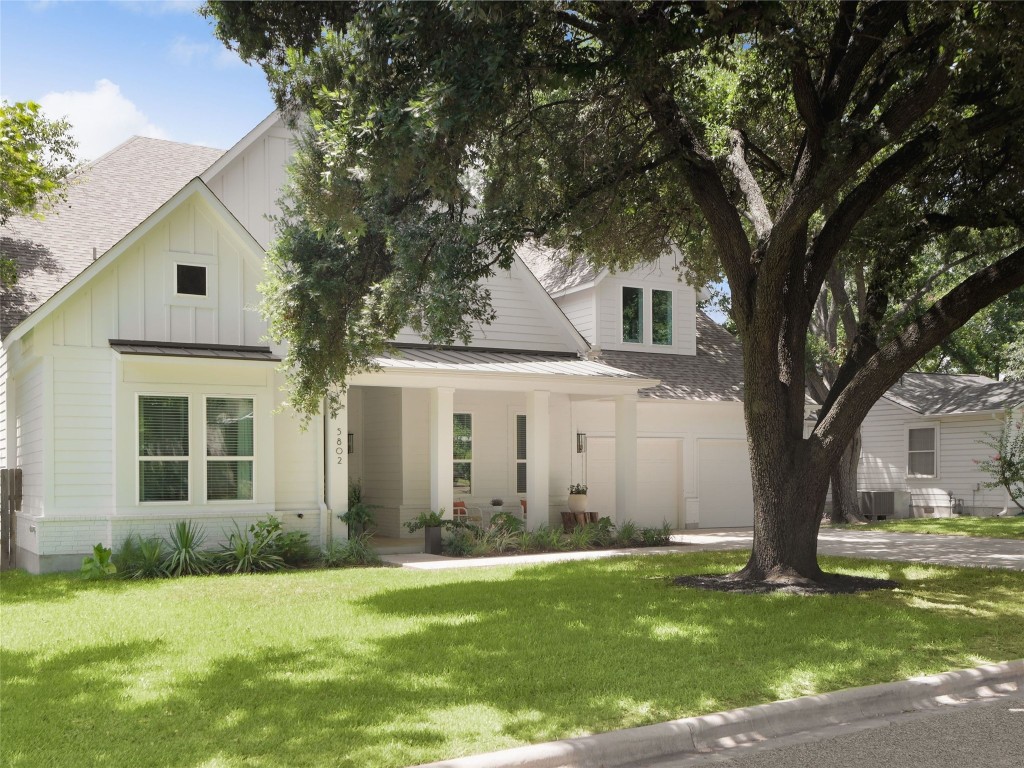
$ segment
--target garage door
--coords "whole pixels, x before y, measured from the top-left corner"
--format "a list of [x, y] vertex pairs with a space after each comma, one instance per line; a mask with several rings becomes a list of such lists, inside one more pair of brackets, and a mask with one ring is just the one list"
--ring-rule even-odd
[[753, 521], [753, 503], [749, 459], [745, 440], [731, 440], [702, 439], [697, 441], [698, 461], [699, 523], [701, 528], [729, 527], [750, 527]]
[[[681, 446], [679, 440], [660, 438], [640, 438], [638, 442], [637, 493], [638, 499], [637, 508], [626, 516], [639, 525], [653, 527], [666, 522], [674, 528], [678, 526], [681, 491], [681, 477], [680, 468]], [[602, 516], [615, 516], [615, 447], [613, 438], [590, 438], [587, 445], [588, 477], [588, 510], [597, 512]]]

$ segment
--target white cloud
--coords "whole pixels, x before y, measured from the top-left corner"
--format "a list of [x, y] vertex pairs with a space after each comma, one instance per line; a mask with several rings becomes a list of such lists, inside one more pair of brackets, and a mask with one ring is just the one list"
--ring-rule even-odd
[[176, 62], [183, 65], [189, 65], [195, 60], [202, 59], [206, 57], [210, 50], [210, 44], [192, 41], [185, 37], [179, 36], [172, 43], [169, 49], [169, 53], [172, 59]]
[[72, 133], [79, 143], [78, 156], [81, 160], [94, 159], [135, 134], [156, 138], [168, 138], [166, 133], [147, 118], [136, 105], [122, 94], [119, 86], [106, 78], [96, 82], [93, 91], [71, 91], [47, 94], [38, 100], [44, 112], [50, 119], [65, 118], [71, 123]]

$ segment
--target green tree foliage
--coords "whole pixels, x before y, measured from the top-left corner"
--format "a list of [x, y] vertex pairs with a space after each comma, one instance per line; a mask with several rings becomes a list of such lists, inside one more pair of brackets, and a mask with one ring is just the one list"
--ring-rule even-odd
[[[76, 167], [74, 156], [77, 144], [70, 134], [70, 126], [65, 120], [50, 120], [41, 114], [39, 105], [33, 102], [0, 102], [0, 225], [4, 225], [13, 215], [41, 215], [46, 210], [64, 199], [69, 177]], [[10, 286], [15, 282], [17, 276], [14, 261], [0, 254], [0, 284]]]
[[1023, 515], [1024, 507], [1021, 502], [1024, 497], [1024, 422], [1009, 409], [1004, 414], [1002, 426], [999, 433], [981, 441], [985, 445], [995, 452], [982, 460], [977, 461], [980, 469], [990, 475], [992, 479], [983, 485], [988, 489], [1003, 488]]
[[[530, 237], [601, 267], [626, 268], [654, 259], [674, 243], [683, 249], [692, 281], [727, 280], [745, 363], [745, 404], [755, 496], [755, 548], [745, 575], [818, 578], [816, 536], [830, 471], [873, 402], [908, 369], [979, 310], [1024, 282], [1021, 191], [1024, 183], [1024, 7], [989, 3], [749, 3], [745, 2], [349, 3], [336, 5], [208, 2], [218, 36], [264, 68], [278, 104], [304, 134], [272, 264], [267, 310], [273, 334], [290, 343], [293, 402], [312, 411], [323, 397], [336, 398], [348, 375], [369, 366], [397, 328], [409, 323], [433, 342], [450, 342], [491, 316], [480, 278], [510, 264], [515, 247]], [[863, 264], [862, 310], [838, 356], [814, 430], [803, 437], [809, 327], [819, 295], [832, 275], [852, 275], [851, 264]], [[1007, 235], [1008, 248], [980, 256], [960, 280], [922, 294], [923, 250], [997, 229]], [[923, 300], [900, 314], [895, 305], [920, 292]]]

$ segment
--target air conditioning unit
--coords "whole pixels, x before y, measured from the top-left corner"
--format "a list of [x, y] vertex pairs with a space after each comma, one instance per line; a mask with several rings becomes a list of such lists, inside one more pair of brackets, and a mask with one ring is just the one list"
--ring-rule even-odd
[[861, 515], [869, 519], [888, 519], [908, 517], [911, 500], [909, 492], [903, 491], [859, 491], [859, 505]]

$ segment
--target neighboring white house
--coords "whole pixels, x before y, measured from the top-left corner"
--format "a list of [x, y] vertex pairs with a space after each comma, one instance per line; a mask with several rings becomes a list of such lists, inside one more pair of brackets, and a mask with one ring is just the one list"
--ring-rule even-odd
[[985, 516], [1017, 511], [1004, 489], [986, 489], [982, 486], [992, 477], [980, 469], [977, 462], [993, 453], [982, 441], [1000, 433], [1006, 409], [1019, 409], [1024, 400], [1024, 382], [999, 382], [977, 375], [907, 373], [872, 408], [862, 425], [862, 448], [858, 476], [858, 489], [869, 492], [896, 492], [895, 516], [949, 516], [957, 502], [961, 500], [964, 513]]
[[549, 254], [529, 248], [513, 267], [487, 280], [498, 320], [477, 330], [469, 347], [433, 348], [409, 331], [398, 335], [395, 356], [380, 359], [381, 370], [352, 377], [346, 407], [338, 416], [313, 419], [306, 431], [282, 401], [281, 349], [267, 343], [265, 323], [256, 310], [263, 260], [293, 138], [273, 114], [228, 152], [135, 137], [83, 169], [65, 203], [40, 220], [14, 219], [3, 229], [3, 250], [19, 260], [19, 282], [0, 303], [0, 466], [23, 470], [23, 507], [17, 518], [18, 565], [34, 572], [77, 567], [96, 541], [116, 547], [129, 532], [163, 534], [176, 519], [198, 519], [214, 543], [230, 525], [275, 513], [288, 529], [308, 531], [314, 543], [346, 534], [336, 515], [346, 509], [349, 483], [360, 482], [366, 502], [377, 505], [378, 531], [389, 537], [409, 536], [401, 524], [427, 509], [450, 509], [457, 497], [479, 506], [498, 496], [513, 504], [526, 500], [530, 527], [558, 522], [570, 482], [590, 483], [590, 510], [650, 525], [666, 522], [676, 528], [751, 524], [752, 504], [742, 409], [742, 369], [738, 343], [697, 309], [695, 291], [673, 271], [678, 257], [667, 256], [625, 274], [581, 272], [568, 280]]

